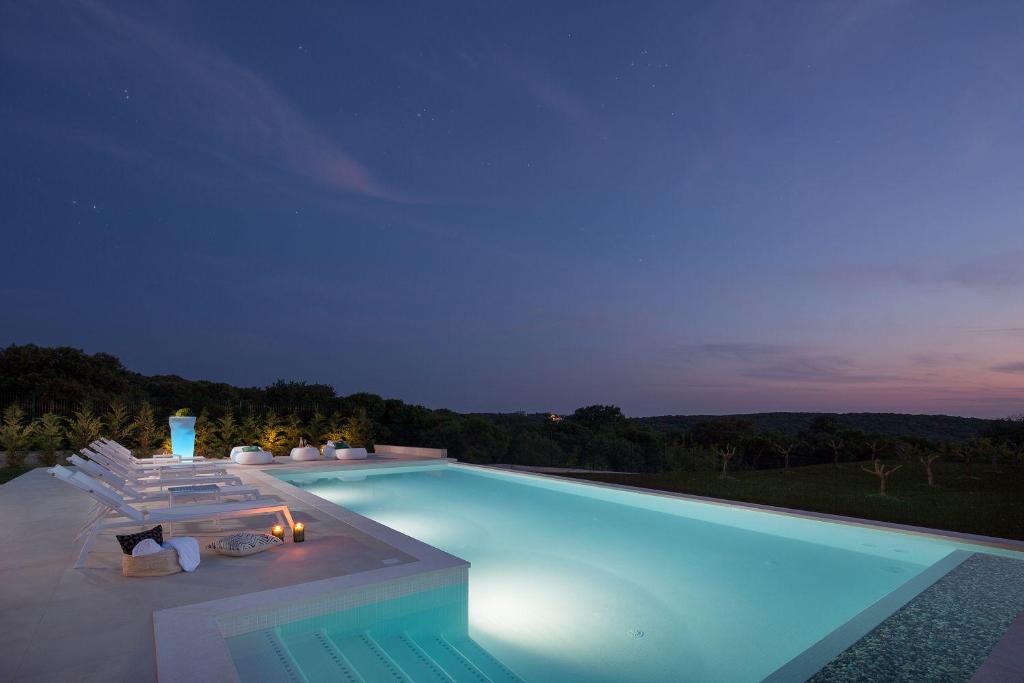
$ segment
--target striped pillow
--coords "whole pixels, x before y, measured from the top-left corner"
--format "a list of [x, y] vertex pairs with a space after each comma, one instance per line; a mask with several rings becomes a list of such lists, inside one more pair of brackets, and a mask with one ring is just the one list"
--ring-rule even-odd
[[261, 552], [275, 545], [283, 544], [283, 541], [268, 533], [241, 532], [222, 538], [206, 547], [220, 554], [231, 556], [245, 556]]

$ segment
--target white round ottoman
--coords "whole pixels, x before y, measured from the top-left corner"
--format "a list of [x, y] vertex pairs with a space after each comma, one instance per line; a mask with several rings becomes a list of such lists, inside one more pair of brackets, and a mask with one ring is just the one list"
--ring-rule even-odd
[[261, 465], [273, 463], [273, 454], [267, 451], [244, 451], [242, 447], [234, 447], [231, 452], [230, 459], [237, 464], [244, 465]]
[[335, 449], [335, 457], [340, 460], [359, 460], [367, 458], [367, 452], [366, 448], [345, 448], [341, 449]]
[[295, 461], [314, 461], [320, 459], [320, 452], [316, 447], [310, 446], [292, 448], [290, 455], [291, 459]]

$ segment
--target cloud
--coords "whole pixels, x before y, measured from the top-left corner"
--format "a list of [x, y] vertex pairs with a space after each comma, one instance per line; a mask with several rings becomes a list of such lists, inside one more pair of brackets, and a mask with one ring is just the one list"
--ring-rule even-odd
[[319, 186], [351, 194], [395, 201], [405, 201], [399, 193], [380, 182], [373, 174], [291, 104], [286, 97], [263, 76], [218, 51], [176, 33], [167, 22], [149, 21], [91, 0], [81, 0], [59, 19], [72, 22], [66, 40], [43, 46], [27, 40], [9, 43], [7, 51], [23, 61], [36, 62], [51, 71], [63, 60], [67, 66], [65, 76], [73, 69], [89, 69], [87, 83], [96, 74], [135, 74], [140, 82], [159, 84], [159, 95], [168, 99], [158, 109], [158, 115], [170, 121], [170, 128], [186, 129], [189, 145], [196, 150], [208, 144], [223, 155], [251, 166], [266, 167], [305, 179]]
[[851, 357], [808, 346], [750, 343], [710, 343], [682, 346], [681, 353], [686, 363], [697, 368], [703, 367], [709, 370], [726, 371], [743, 378], [771, 382], [858, 384], [892, 381], [899, 378], [878, 373], [864, 371], [856, 360]]
[[1024, 257], [1024, 250], [1009, 250], [1004, 252], [944, 267], [926, 267], [909, 264], [842, 264], [809, 272], [812, 279], [846, 285], [882, 285], [895, 283], [916, 286], [952, 285], [975, 289], [1011, 289], [1024, 287], [1024, 269], [1020, 265]]
[[597, 133], [602, 127], [597, 118], [581, 98], [558, 83], [552, 77], [536, 66], [529, 64], [524, 60], [504, 53], [496, 58], [496, 62], [506, 77], [516, 84], [543, 108], [559, 116], [582, 131], [588, 133]]
[[1024, 373], [1024, 362], [1010, 362], [997, 365], [991, 367], [993, 371], [1004, 373]]

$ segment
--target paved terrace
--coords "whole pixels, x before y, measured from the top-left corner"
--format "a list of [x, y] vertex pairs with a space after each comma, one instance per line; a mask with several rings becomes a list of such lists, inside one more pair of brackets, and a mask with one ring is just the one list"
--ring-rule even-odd
[[[307, 523], [307, 542], [298, 546], [288, 538], [284, 547], [241, 558], [221, 556], [204, 549], [200, 566], [195, 572], [150, 578], [124, 578], [121, 573], [121, 551], [112, 532], [99, 537], [83, 569], [71, 568], [81, 545], [73, 539], [92, 506], [92, 498], [53, 478], [40, 467], [0, 487], [0, 575], [0, 609], [5, 645], [0, 661], [0, 681], [144, 682], [156, 680], [153, 611], [411, 562], [415, 559], [267, 483], [250, 468], [224, 463], [247, 484], [258, 478], [262, 493], [289, 504], [295, 520]], [[212, 523], [175, 525], [175, 536], [196, 536], [202, 545], [234, 531], [248, 529], [266, 531], [275, 523], [272, 514], [243, 520], [224, 520], [221, 531]], [[298, 469], [355, 466], [368, 463], [397, 464], [425, 461], [418, 457], [394, 456], [347, 462], [292, 463], [289, 458], [278, 458], [275, 465]]]

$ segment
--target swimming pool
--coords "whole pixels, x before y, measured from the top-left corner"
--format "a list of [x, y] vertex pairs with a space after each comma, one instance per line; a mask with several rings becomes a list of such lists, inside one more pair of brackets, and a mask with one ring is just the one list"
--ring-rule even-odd
[[270, 472], [277, 478], [471, 562], [468, 589], [468, 637], [525, 681], [639, 681], [760, 681], [882, 599], [912, 584], [914, 578], [948, 558], [961, 545], [940, 539], [697, 501], [457, 465], [344, 472]]

